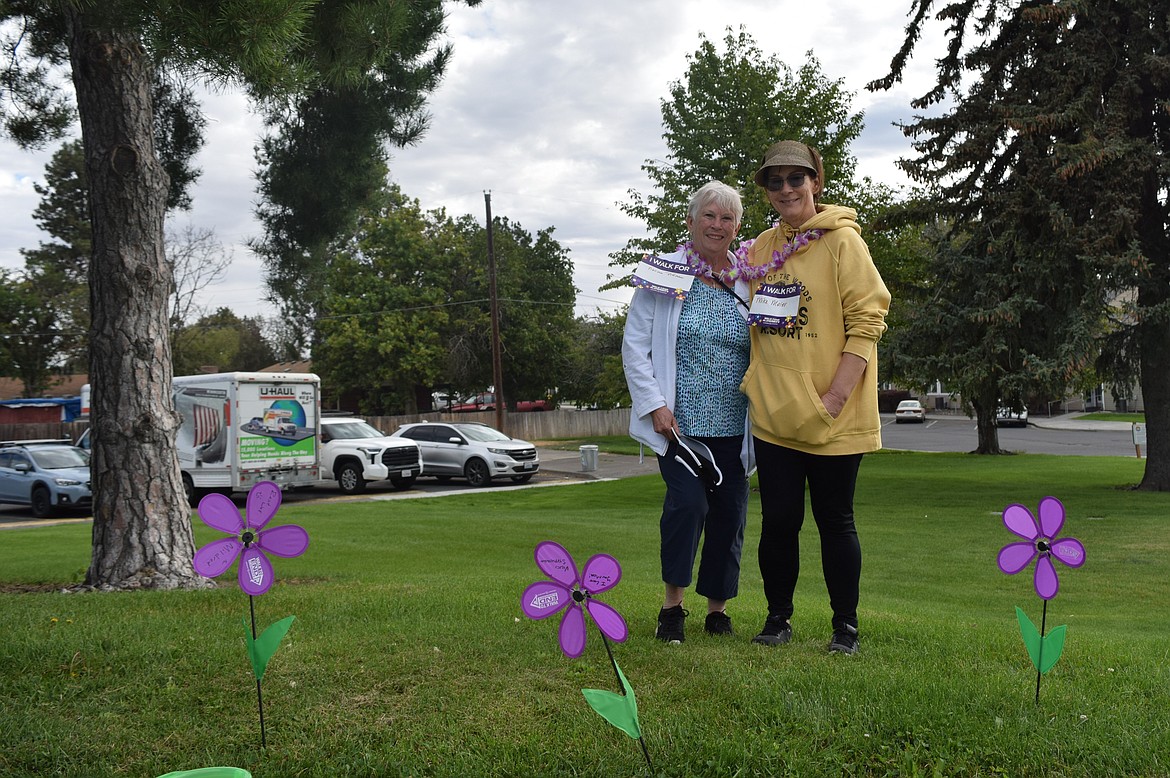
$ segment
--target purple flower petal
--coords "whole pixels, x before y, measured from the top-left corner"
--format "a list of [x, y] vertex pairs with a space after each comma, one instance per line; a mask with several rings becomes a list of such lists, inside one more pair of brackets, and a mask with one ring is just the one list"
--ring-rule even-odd
[[586, 606], [590, 614], [603, 634], [610, 639], [616, 642], [624, 642], [628, 636], [628, 628], [622, 616], [611, 606], [598, 600], [590, 599], [586, 601]]
[[1007, 545], [1000, 550], [997, 559], [998, 566], [1001, 571], [1010, 575], [1018, 573], [1028, 566], [1036, 554], [1037, 550], [1034, 542], [1021, 542]]
[[246, 509], [247, 525], [254, 529], [259, 529], [265, 526], [273, 517], [281, 506], [282, 494], [280, 488], [273, 481], [263, 481], [254, 485], [247, 494]]
[[209, 526], [236, 536], [244, 530], [244, 523], [237, 508], [228, 497], [220, 493], [213, 492], [206, 495], [201, 499], [197, 510], [202, 521]]
[[558, 583], [549, 581], [538, 581], [528, 586], [522, 594], [521, 599], [522, 610], [529, 618], [537, 620], [544, 619], [557, 613], [573, 602], [572, 594], [570, 590]]
[[1063, 505], [1057, 498], [1049, 496], [1041, 499], [1038, 508], [1040, 531], [1043, 536], [1050, 539], [1056, 537], [1059, 533], [1065, 520], [1065, 510]]
[[562, 652], [569, 658], [577, 658], [583, 653], [586, 639], [586, 632], [584, 615], [582, 608], [574, 603], [566, 612], [559, 626], [558, 637]]
[[1039, 530], [1033, 516], [1027, 507], [1019, 504], [1012, 504], [1003, 510], [1003, 523], [1008, 530], [1020, 537], [1030, 540], [1035, 540], [1039, 535]]
[[581, 577], [581, 584], [583, 589], [590, 594], [597, 594], [606, 591], [614, 586], [621, 580], [621, 567], [615, 558], [607, 554], [597, 554], [590, 558], [584, 566]]
[[267, 592], [273, 583], [273, 569], [270, 562], [262, 550], [255, 546], [245, 548], [241, 556], [238, 574], [238, 581], [241, 588], [245, 593], [255, 596], [261, 595]]
[[578, 580], [577, 568], [570, 554], [560, 545], [551, 541], [543, 541], [536, 546], [534, 554], [535, 560], [539, 569], [554, 580], [568, 587], [572, 587]]
[[1051, 543], [1052, 557], [1073, 569], [1081, 566], [1085, 563], [1085, 550], [1081, 542], [1074, 538], [1064, 538]]
[[218, 539], [199, 548], [193, 558], [193, 565], [195, 570], [199, 575], [209, 578], [215, 578], [227, 571], [235, 561], [244, 545], [235, 537], [227, 537]]
[[282, 525], [264, 530], [258, 533], [257, 545], [265, 551], [281, 557], [297, 557], [307, 549], [309, 542], [309, 536], [305, 529], [297, 525]]
[[1039, 597], [1045, 600], [1053, 599], [1057, 594], [1059, 587], [1059, 581], [1053, 564], [1048, 554], [1042, 554], [1037, 562], [1034, 577], [1034, 588]]

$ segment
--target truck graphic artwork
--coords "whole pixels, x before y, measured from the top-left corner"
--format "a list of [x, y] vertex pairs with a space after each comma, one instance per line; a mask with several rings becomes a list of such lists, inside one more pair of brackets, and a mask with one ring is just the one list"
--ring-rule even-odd
[[191, 389], [177, 388], [174, 394], [175, 407], [182, 419], [176, 442], [180, 450], [188, 451], [192, 463], [196, 468], [207, 464], [218, 464], [224, 461], [227, 451], [227, 438], [225, 421], [226, 411], [226, 391], [210, 389]]
[[303, 407], [294, 398], [276, 401], [262, 412], [261, 416], [252, 418], [240, 427], [240, 431], [253, 435], [265, 436], [272, 439], [277, 444], [286, 446], [314, 435], [316, 431], [306, 427], [306, 415]]

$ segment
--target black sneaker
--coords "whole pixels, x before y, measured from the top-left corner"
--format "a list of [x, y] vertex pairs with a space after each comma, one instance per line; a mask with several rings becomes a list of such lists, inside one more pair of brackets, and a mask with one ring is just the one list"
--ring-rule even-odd
[[835, 629], [830, 643], [828, 649], [830, 653], [839, 653], [849, 655], [857, 654], [859, 647], [859, 640], [858, 629], [848, 624], [846, 624], [841, 627]]
[[655, 638], [671, 644], [680, 644], [685, 641], [684, 626], [684, 619], [690, 614], [680, 605], [661, 609], [658, 618], [658, 624]]
[[708, 635], [733, 635], [732, 623], [730, 617], [723, 611], [709, 612], [705, 621], [705, 630]]
[[776, 646], [788, 643], [792, 637], [792, 627], [786, 618], [778, 616], [769, 616], [759, 634], [752, 638], [753, 643], [771, 646]]

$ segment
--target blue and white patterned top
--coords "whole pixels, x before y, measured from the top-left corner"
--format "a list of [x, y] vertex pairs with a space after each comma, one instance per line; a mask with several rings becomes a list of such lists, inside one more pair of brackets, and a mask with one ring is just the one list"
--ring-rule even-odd
[[748, 399], [738, 389], [749, 363], [750, 345], [748, 325], [737, 309], [738, 302], [723, 289], [716, 289], [696, 280], [692, 286], [681, 310], [676, 350], [677, 368], [675, 417], [683, 434], [699, 437], [743, 436]]

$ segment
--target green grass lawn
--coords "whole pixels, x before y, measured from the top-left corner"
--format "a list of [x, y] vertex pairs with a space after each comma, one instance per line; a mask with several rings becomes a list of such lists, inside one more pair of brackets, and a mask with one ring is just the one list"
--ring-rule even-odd
[[[856, 504], [864, 555], [859, 656], [828, 656], [829, 614], [811, 516], [805, 530], [793, 644], [772, 650], [748, 642], [766, 615], [755, 554], [759, 523], [756, 495], [750, 507], [740, 596], [728, 606], [738, 635], [722, 640], [702, 635], [702, 602], [691, 594], [687, 643], [668, 647], [652, 639], [661, 594], [657, 523], [663, 489], [657, 477], [426, 499], [305, 503], [285, 506], [273, 523], [300, 523], [312, 535], [309, 551], [299, 559], [275, 559], [276, 585], [255, 603], [260, 628], [291, 614], [298, 617], [263, 679], [268, 748], [260, 750], [254, 687], [241, 634], [248, 601], [228, 575], [218, 590], [105, 594], [13, 593], [18, 588], [79, 582], [89, 561], [88, 524], [0, 531], [0, 701], [0, 776], [150, 776], [212, 764], [245, 767], [257, 778], [301, 776], [628, 776], [649, 774], [637, 744], [590, 711], [579, 689], [616, 687], [603, 645], [592, 627], [583, 657], [568, 661], [557, 648], [556, 619], [536, 623], [521, 616], [519, 594], [538, 574], [531, 552], [540, 539], [560, 541], [581, 564], [593, 553], [610, 552], [623, 564], [623, 581], [603, 598], [625, 615], [632, 637], [612, 650], [634, 689], [655, 774], [671, 776], [851, 776], [874, 775], [1055, 776], [1170, 776], [1170, 654], [1167, 625], [1170, 495], [1129, 491], [1145, 463], [1123, 458], [886, 453], [865, 458]], [[1061, 593], [1048, 605], [1047, 628], [1068, 625], [1065, 654], [1043, 680], [1039, 705], [1034, 700], [1036, 678], [1015, 625], [1015, 605], [1040, 624], [1041, 603], [1032, 591], [1031, 569], [1012, 578], [997, 572], [995, 553], [1014, 538], [1001, 524], [1000, 511], [1014, 501], [1032, 508], [1048, 493], [1061, 498], [1069, 514], [1063, 534], [1081, 538], [1088, 552], [1083, 569], [1060, 568]], [[199, 523], [197, 544], [217, 536]]]
[[1095, 412], [1079, 416], [1079, 419], [1099, 421], [1115, 421], [1133, 423], [1145, 423], [1145, 415], [1141, 413]]

